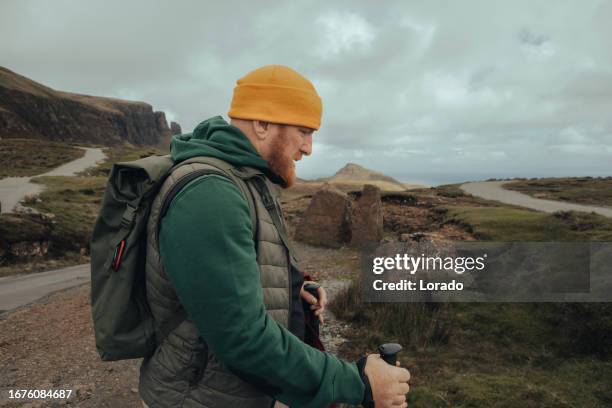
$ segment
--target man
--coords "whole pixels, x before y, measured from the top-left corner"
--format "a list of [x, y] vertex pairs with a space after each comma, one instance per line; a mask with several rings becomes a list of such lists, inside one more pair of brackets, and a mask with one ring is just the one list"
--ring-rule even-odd
[[[297, 72], [282, 66], [266, 66], [252, 72], [237, 81], [229, 113], [231, 125], [218, 116], [200, 123], [192, 134], [176, 136], [172, 141], [171, 154], [176, 164], [201, 155], [220, 159], [253, 176], [245, 180], [257, 214], [254, 226], [248, 200], [243, 190], [228, 178], [218, 174], [206, 175], [188, 183], [173, 199], [164, 216], [153, 210], [149, 226], [160, 223], [158, 253], [153, 244], [147, 256], [147, 297], [155, 320], [163, 322], [179, 308], [184, 308], [189, 317], [167, 336], [151, 357], [144, 359], [141, 369], [140, 396], [149, 407], [269, 407], [277, 400], [291, 407], [323, 407], [334, 402], [361, 403], [371, 393], [377, 407], [404, 406], [409, 377], [408, 370], [387, 365], [375, 354], [357, 363], [346, 362], [302, 343], [304, 332], [300, 295], [313, 304], [316, 315], [322, 316], [325, 305], [325, 291], [319, 291], [319, 302], [302, 290], [303, 277], [292, 262], [282, 226], [274, 218], [278, 203], [273, 184], [286, 188], [295, 182], [295, 161], [311, 154], [313, 133], [320, 127], [321, 101], [312, 84]], [[273, 203], [267, 202], [265, 190], [273, 196]]]

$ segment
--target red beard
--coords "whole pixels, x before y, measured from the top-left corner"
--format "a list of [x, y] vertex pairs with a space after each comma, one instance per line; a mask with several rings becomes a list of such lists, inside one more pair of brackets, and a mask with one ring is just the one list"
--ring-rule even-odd
[[279, 133], [271, 143], [271, 153], [268, 164], [272, 172], [282, 179], [281, 187], [288, 188], [294, 185], [296, 180], [295, 167], [293, 159], [286, 150], [286, 147], [284, 141], [286, 133], [286, 129], [281, 129]]

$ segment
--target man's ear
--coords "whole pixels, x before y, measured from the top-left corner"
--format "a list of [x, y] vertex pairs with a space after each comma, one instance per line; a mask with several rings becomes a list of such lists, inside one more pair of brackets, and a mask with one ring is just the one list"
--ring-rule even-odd
[[270, 128], [270, 126], [269, 122], [262, 121], [256, 120], [251, 121], [253, 125], [253, 129], [256, 135], [259, 140], [265, 140], [268, 136]]

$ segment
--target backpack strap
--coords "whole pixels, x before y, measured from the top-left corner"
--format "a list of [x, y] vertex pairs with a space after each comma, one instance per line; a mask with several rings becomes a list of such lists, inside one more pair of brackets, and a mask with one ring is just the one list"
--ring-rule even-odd
[[235, 166], [229, 163], [217, 158], [205, 156], [198, 156], [186, 160], [178, 164], [177, 166], [194, 163], [208, 164], [222, 171], [225, 176], [230, 178], [239, 188], [242, 192], [248, 203], [250, 211], [254, 234], [256, 231], [256, 209], [253, 197], [244, 180], [259, 174], [263, 174], [261, 171], [253, 169], [248, 169]]
[[297, 264], [298, 260], [294, 249], [286, 234], [286, 230], [281, 211], [277, 202], [272, 196], [264, 178], [260, 177], [256, 177], [254, 180], [255, 187], [261, 196], [265, 207], [270, 214], [274, 224], [284, 244], [289, 252], [291, 263]]
[[173, 199], [185, 186], [196, 179], [206, 175], [218, 175], [222, 177], [230, 179], [241, 191], [247, 202], [249, 209], [253, 233], [253, 239], [256, 239], [257, 229], [257, 217], [254, 199], [244, 180], [236, 174], [243, 174], [234, 166], [217, 158], [201, 156], [203, 157], [196, 157], [183, 161], [172, 167], [169, 173], [182, 166], [195, 163], [208, 165], [214, 167], [214, 169], [209, 168], [196, 170], [181, 177], [170, 189], [163, 198], [160, 214], [158, 219], [157, 234], [159, 234], [159, 223], [168, 210]]
[[[211, 166], [214, 168], [205, 168], [195, 170], [184, 175], [174, 183], [162, 199], [162, 206], [159, 215], [156, 234], [159, 235], [160, 224], [161, 220], [168, 210], [173, 199], [188, 183], [206, 175], [218, 175], [225, 178], [229, 178], [232, 183], [238, 186], [247, 201], [253, 230], [253, 239], [255, 240], [257, 236], [257, 219], [255, 203], [251, 192], [242, 177], [252, 176], [251, 172], [242, 171], [230, 164], [219, 159], [201, 156], [203, 157], [195, 157], [181, 162], [172, 167], [168, 174], [180, 167], [185, 165], [197, 163]], [[172, 316], [158, 326], [159, 335], [157, 340], [159, 344], [188, 317], [186, 310], [181, 306]]]

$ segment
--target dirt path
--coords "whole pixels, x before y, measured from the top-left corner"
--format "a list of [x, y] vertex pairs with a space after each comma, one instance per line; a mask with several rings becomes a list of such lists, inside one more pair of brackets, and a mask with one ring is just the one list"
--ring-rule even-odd
[[567, 211], [594, 212], [601, 215], [612, 218], [612, 208], [592, 206], [578, 204], [566, 203], [558, 201], [539, 199], [534, 198], [520, 192], [504, 189], [502, 185], [508, 182], [502, 181], [496, 181], [492, 182], [474, 182], [461, 185], [461, 189], [475, 196], [486, 199], [529, 208], [544, 212], [551, 213], [558, 211]]
[[[31, 182], [32, 177], [10, 177], [0, 180], [0, 193], [1, 213], [6, 213], [13, 212], [20, 202], [29, 194], [38, 194], [43, 191], [44, 186]], [[98, 162], [103, 160], [107, 157], [101, 148], [80, 148], [87, 151], [84, 156], [75, 160], [58, 167], [46, 173], [36, 176], [72, 176], [81, 171], [93, 166]]]
[[[349, 329], [349, 325], [337, 319], [331, 311], [327, 310], [324, 314], [324, 324], [320, 325], [320, 338], [325, 347], [326, 351], [335, 355], [341, 356], [341, 348], [348, 340], [342, 335]], [[329, 279], [320, 281], [319, 282], [325, 289], [329, 300], [333, 299], [335, 295], [348, 285], [349, 281], [343, 280]]]
[[[70, 406], [88, 407], [136, 407], [138, 402], [137, 389], [139, 362], [135, 360], [107, 363], [99, 360], [95, 346], [90, 314], [89, 283], [81, 286], [58, 292], [35, 304], [4, 315], [0, 319], [0, 407], [55, 407], [68, 401]], [[70, 400], [9, 400], [9, 390], [60, 389], [73, 390]]]

